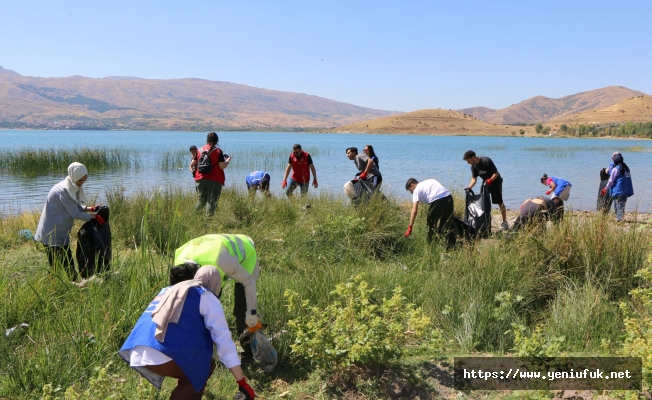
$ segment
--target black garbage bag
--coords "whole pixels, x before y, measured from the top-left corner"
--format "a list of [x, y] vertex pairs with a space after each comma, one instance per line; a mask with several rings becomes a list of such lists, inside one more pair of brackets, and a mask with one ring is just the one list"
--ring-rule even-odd
[[466, 197], [465, 220], [466, 224], [472, 228], [476, 236], [487, 237], [491, 234], [491, 201], [490, 194], [483, 183], [480, 193], [476, 195], [471, 189], [466, 191]]
[[607, 212], [610, 210], [613, 200], [613, 199], [607, 192], [603, 197], [600, 192], [605, 188], [608, 182], [609, 178], [609, 174], [607, 174], [606, 169], [600, 169], [600, 182], [597, 200], [597, 206], [596, 210], [599, 212]]
[[78, 241], [76, 251], [76, 258], [80, 274], [83, 279], [89, 278], [96, 273], [101, 273], [109, 270], [112, 256], [111, 247], [111, 233], [109, 219], [109, 208], [105, 206], [101, 206], [95, 213], [102, 217], [105, 222], [102, 226], [94, 219], [84, 223], [77, 233]]

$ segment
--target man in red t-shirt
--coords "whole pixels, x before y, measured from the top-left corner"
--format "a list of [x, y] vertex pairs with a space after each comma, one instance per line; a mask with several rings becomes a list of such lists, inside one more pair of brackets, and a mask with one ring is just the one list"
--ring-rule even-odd
[[[282, 183], [282, 189], [287, 187], [286, 194], [289, 198], [298, 185], [301, 191], [301, 195], [305, 196], [307, 193], [310, 180], [310, 172], [312, 172], [313, 178], [313, 184], [314, 188], [318, 187], [316, 172], [312, 159], [309, 153], [302, 151], [301, 144], [295, 144], [293, 147], [293, 151], [290, 155]], [[291, 168], [293, 172], [289, 185], [287, 179]]]
[[213, 216], [225, 181], [224, 169], [227, 168], [231, 160], [230, 156], [225, 157], [221, 149], [217, 148], [218, 136], [215, 132], [210, 132], [207, 136], [207, 144], [199, 150], [199, 160], [204, 152], [208, 152], [208, 157], [212, 168], [210, 172], [202, 172], [201, 162], [197, 164], [197, 170], [195, 176], [195, 184], [199, 196], [194, 210], [199, 213], [205, 208], [208, 216]]

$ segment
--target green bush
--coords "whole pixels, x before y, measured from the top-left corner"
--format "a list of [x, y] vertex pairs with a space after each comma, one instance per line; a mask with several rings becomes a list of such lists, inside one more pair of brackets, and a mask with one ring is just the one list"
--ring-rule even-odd
[[326, 307], [310, 306], [307, 300], [301, 301], [298, 293], [288, 290], [285, 294], [290, 312], [297, 313], [303, 310], [308, 311], [287, 322], [293, 332], [295, 339], [291, 347], [293, 353], [305, 358], [315, 365], [329, 372], [337, 370], [341, 373], [353, 366], [368, 366], [385, 363], [400, 358], [409, 344], [431, 342], [430, 350], [442, 349], [441, 331], [432, 328], [430, 319], [424, 315], [422, 309], [407, 303], [400, 287], [395, 288], [390, 299], [384, 298], [378, 303], [372, 300], [375, 289], [369, 287], [359, 274], [344, 283], [336, 285], [336, 289], [331, 294], [331, 301]]
[[642, 285], [634, 289], [630, 292], [631, 298], [631, 303], [621, 302], [620, 307], [624, 314], [625, 336], [623, 347], [623, 351], [624, 355], [634, 357], [641, 357], [643, 364], [643, 377], [644, 385], [648, 388], [652, 387], [652, 253], [648, 259], [646, 267], [638, 271], [637, 276], [642, 279]]

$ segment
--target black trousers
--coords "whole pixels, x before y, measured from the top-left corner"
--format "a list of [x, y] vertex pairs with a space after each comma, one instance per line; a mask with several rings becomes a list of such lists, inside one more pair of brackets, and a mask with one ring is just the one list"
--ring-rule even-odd
[[45, 248], [49, 264], [54, 271], [56, 271], [60, 268], [63, 268], [72, 280], [76, 280], [78, 276], [75, 266], [73, 256], [69, 245], [63, 246], [53, 246], [45, 245]]
[[[234, 286], [234, 305], [233, 314], [236, 320], [236, 324], [237, 336], [243, 333], [247, 327], [245, 319], [246, 319], [247, 306], [244, 286], [240, 283], [236, 282]], [[251, 347], [248, 345], [243, 345], [241, 341], [241, 344], [245, 355], [251, 355], [252, 353]], [[218, 296], [218, 300], [221, 296], [221, 291]]]
[[435, 232], [447, 241], [447, 249], [452, 248], [456, 242], [456, 236], [451, 222], [454, 211], [454, 205], [452, 196], [449, 196], [436, 200], [429, 204], [427, 220], [427, 225], [428, 229], [427, 238], [428, 243], [430, 243]]

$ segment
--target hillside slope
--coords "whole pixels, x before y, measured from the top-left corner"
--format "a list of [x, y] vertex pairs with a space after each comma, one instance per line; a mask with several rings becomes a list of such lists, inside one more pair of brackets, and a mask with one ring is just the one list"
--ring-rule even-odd
[[612, 86], [579, 93], [555, 99], [542, 96], [537, 96], [505, 108], [491, 111], [487, 111], [485, 107], [478, 107], [466, 109], [460, 111], [470, 114], [483, 121], [498, 124], [533, 124], [562, 118], [574, 114], [595, 109], [601, 109], [635, 96], [644, 95], [644, 93], [620, 86]]
[[63, 127], [94, 125], [112, 128], [126, 128], [182, 129], [193, 126], [202, 126], [264, 129], [268, 127], [331, 127], [393, 114], [394, 112], [366, 108], [310, 95], [256, 88], [239, 84], [190, 78], [186, 79], [155, 80], [130, 77], [112, 77], [97, 79], [75, 76], [63, 78], [44, 78], [23, 76], [0, 67], [0, 125]]
[[457, 111], [438, 109], [426, 109], [387, 117], [383, 117], [367, 121], [346, 125], [333, 129], [334, 132], [347, 133], [378, 133], [429, 134], [498, 135], [507, 135], [518, 134], [519, 130], [523, 129], [526, 135], [534, 134], [533, 126], [522, 127], [508, 126], [483, 122], [469, 115]]
[[617, 103], [601, 109], [587, 111], [556, 119], [550, 121], [545, 125], [558, 125], [565, 124], [569, 125], [586, 124], [599, 125], [616, 124], [620, 124], [628, 122], [652, 122], [652, 96], [646, 95], [641, 95]]

